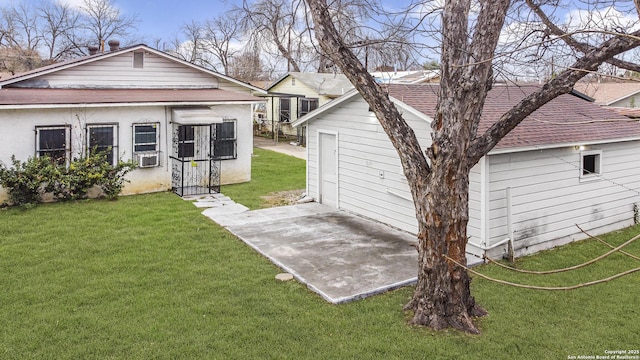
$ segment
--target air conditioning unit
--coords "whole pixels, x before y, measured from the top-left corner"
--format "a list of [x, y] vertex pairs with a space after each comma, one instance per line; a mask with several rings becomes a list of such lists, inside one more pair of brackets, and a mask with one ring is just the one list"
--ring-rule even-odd
[[159, 166], [159, 154], [160, 153], [157, 152], [153, 153], [140, 153], [136, 154], [137, 156], [137, 161], [138, 167], [142, 168], [155, 167]]

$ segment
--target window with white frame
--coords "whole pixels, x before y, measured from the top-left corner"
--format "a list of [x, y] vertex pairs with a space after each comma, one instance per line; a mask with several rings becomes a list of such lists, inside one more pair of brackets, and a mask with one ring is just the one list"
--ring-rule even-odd
[[159, 151], [158, 145], [159, 145], [159, 123], [147, 123], [143, 124], [133, 124], [133, 153], [150, 153]]
[[88, 154], [101, 153], [105, 154], [107, 162], [113, 165], [115, 165], [118, 160], [118, 127], [114, 124], [87, 124], [87, 144]]
[[219, 159], [237, 159], [237, 154], [236, 127], [237, 123], [236, 120], [225, 120], [221, 123], [215, 124], [213, 129], [215, 132], [213, 136], [214, 140], [213, 149], [214, 158]]
[[592, 151], [584, 151], [580, 153], [581, 158], [580, 167], [580, 177], [583, 179], [594, 179], [598, 177], [602, 172], [602, 150], [594, 150]]
[[69, 163], [71, 150], [70, 139], [71, 129], [69, 125], [61, 125], [57, 126], [40, 126], [36, 127], [36, 153], [37, 157], [48, 156], [55, 162], [62, 165], [65, 165]]

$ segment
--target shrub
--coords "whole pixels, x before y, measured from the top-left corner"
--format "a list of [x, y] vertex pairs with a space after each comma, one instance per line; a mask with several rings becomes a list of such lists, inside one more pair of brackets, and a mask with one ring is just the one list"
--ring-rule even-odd
[[12, 167], [8, 168], [3, 164], [0, 163], [0, 185], [7, 190], [10, 203], [14, 205], [24, 205], [40, 203], [42, 200], [42, 195], [49, 190], [50, 182], [58, 176], [58, 170], [49, 157], [30, 157], [25, 163], [11, 156]]
[[96, 152], [88, 156], [73, 160], [68, 167], [54, 164], [49, 157], [31, 157], [24, 163], [12, 157], [12, 169], [0, 164], [0, 185], [7, 190], [11, 205], [23, 205], [41, 203], [43, 193], [52, 193], [55, 199], [62, 201], [69, 200], [85, 199], [90, 189], [95, 186], [100, 187], [104, 196], [111, 199], [116, 198], [121, 191], [126, 180], [124, 176], [136, 167], [135, 163], [119, 161], [117, 165], [113, 166], [108, 162], [104, 153]]

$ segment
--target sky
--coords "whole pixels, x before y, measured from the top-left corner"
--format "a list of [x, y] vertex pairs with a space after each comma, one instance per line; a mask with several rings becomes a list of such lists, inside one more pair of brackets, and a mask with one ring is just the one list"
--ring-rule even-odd
[[[234, 2], [242, 3], [239, 0], [113, 0], [113, 4], [120, 9], [122, 14], [128, 16], [135, 13], [140, 21], [137, 25], [139, 36], [150, 42], [154, 39], [160, 38], [166, 41], [175, 35], [179, 34], [181, 26], [186, 23], [190, 23], [192, 20], [201, 21], [211, 18], [231, 8]], [[71, 5], [80, 7], [82, 0], [65, 0]]]
[[201, 21], [211, 18], [230, 9], [232, 5], [232, 1], [210, 0], [114, 0], [114, 4], [119, 7], [124, 14], [137, 14], [140, 21], [138, 28], [140, 35], [147, 37], [167, 39], [179, 33], [182, 25], [186, 23], [190, 23], [192, 20]]

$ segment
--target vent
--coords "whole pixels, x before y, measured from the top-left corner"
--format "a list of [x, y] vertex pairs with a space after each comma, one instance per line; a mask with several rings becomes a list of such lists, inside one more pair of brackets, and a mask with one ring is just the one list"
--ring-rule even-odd
[[136, 161], [138, 165], [138, 167], [143, 168], [155, 167], [159, 166], [159, 155], [156, 151], [155, 153], [140, 153], [136, 155], [137, 157]]

